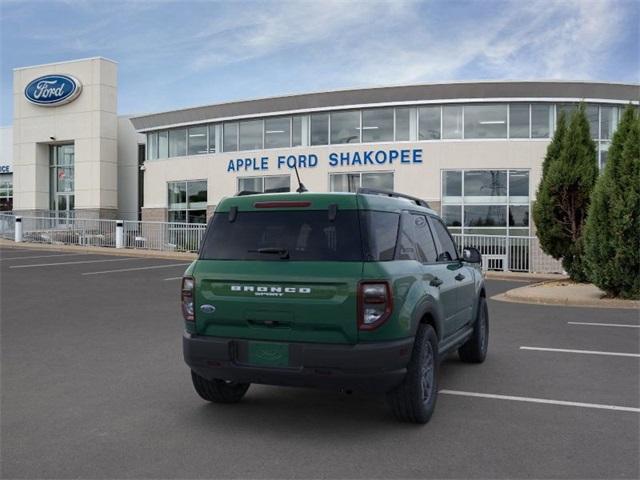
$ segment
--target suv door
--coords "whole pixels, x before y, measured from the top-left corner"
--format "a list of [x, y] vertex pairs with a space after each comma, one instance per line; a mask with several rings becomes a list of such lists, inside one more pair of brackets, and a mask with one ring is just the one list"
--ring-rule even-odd
[[402, 218], [402, 224], [399, 246], [399, 260], [409, 255], [420, 263], [427, 294], [436, 299], [436, 306], [440, 308], [443, 326], [442, 339], [446, 337], [455, 331], [457, 304], [454, 273], [447, 268], [447, 264], [437, 262], [437, 249], [425, 215], [417, 213], [404, 212]]
[[433, 217], [429, 217], [429, 222], [435, 239], [438, 252], [437, 261], [440, 265], [445, 265], [447, 270], [451, 272], [451, 276], [447, 277], [452, 283], [451, 287], [455, 292], [455, 304], [454, 308], [456, 312], [451, 325], [452, 333], [460, 329], [471, 322], [475, 295], [474, 289], [475, 281], [474, 277], [475, 273], [473, 268], [467, 267], [459, 258], [455, 242], [449, 233], [444, 224], [440, 219]]

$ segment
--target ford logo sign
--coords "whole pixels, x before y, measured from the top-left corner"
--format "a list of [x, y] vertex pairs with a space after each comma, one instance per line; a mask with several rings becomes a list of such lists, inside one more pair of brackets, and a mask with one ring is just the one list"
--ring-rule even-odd
[[74, 100], [80, 94], [82, 87], [81, 83], [74, 77], [67, 75], [47, 75], [32, 80], [26, 87], [24, 93], [27, 100], [34, 104], [44, 106], [56, 106], [68, 103]]

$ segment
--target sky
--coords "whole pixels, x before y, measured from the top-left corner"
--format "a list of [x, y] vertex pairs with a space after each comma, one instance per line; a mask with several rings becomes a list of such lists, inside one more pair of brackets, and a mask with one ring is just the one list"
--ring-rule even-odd
[[12, 124], [12, 68], [102, 55], [118, 62], [119, 76], [118, 113], [140, 114], [243, 99], [358, 87], [472, 80], [519, 80], [544, 79], [640, 82], [640, 0], [533, 0], [355, 1], [333, 0], [264, 1], [160, 0], [133, 1], [83, 0], [0, 0], [0, 126]]

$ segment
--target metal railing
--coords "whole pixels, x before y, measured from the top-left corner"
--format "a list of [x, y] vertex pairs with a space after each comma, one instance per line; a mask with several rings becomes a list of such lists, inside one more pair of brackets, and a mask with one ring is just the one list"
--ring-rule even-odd
[[116, 227], [116, 220], [66, 218], [44, 217], [22, 217], [23, 241], [27, 242], [40, 243], [74, 245], [109, 247], [115, 247]]
[[0, 237], [3, 238], [13, 240], [15, 237], [15, 216], [9, 213], [0, 213]]
[[490, 270], [538, 273], [563, 273], [562, 263], [544, 253], [540, 247], [539, 239], [534, 236], [514, 236], [453, 234], [460, 250], [467, 247], [476, 247], [483, 256], [483, 270]]
[[124, 221], [124, 246], [128, 248], [135, 248], [165, 251], [198, 251], [200, 245], [203, 239], [206, 228], [206, 224], [132, 221]]

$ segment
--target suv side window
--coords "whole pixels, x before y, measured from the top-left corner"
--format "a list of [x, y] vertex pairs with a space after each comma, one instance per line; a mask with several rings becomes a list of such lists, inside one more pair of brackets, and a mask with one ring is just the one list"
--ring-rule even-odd
[[399, 243], [398, 260], [415, 260], [424, 263], [436, 262], [436, 249], [426, 217], [423, 215], [404, 212], [402, 215]]
[[453, 240], [447, 229], [439, 219], [430, 216], [429, 220], [433, 232], [439, 243], [439, 254], [436, 261], [443, 262], [447, 262], [457, 260], [458, 256], [457, 249]]

